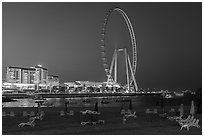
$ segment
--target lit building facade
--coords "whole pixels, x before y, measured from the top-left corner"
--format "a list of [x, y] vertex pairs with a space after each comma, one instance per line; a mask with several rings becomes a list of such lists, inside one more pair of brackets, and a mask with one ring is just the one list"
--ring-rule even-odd
[[35, 70], [34, 83], [37, 84], [47, 84], [48, 72], [47, 68], [45, 68], [40, 65], [36, 66], [35, 65]]
[[[48, 69], [43, 67], [40, 65], [37, 66], [28, 68], [22, 67], [11, 66], [7, 67], [6, 82], [4, 82], [4, 84], [6, 88], [13, 87], [17, 87], [17, 89], [32, 89], [36, 90], [41, 89], [46, 89], [48, 85]], [[53, 79], [57, 79], [59, 84], [59, 78], [54, 77]]]
[[7, 78], [6, 77], [7, 81], [7, 82], [16, 83], [21, 83], [21, 74], [20, 76], [21, 72], [21, 68], [17, 67], [7, 67], [7, 76], [6, 74]]
[[22, 76], [22, 82], [20, 83], [27, 84], [34, 84], [34, 81], [35, 69], [31, 68], [24, 68], [20, 71], [22, 72], [21, 76], [22, 74], [21, 78]]
[[36, 66], [34, 69], [33, 67], [31, 68], [15, 67], [11, 66], [13, 67], [9, 66], [11, 67], [7, 67], [7, 82], [14, 83], [31, 84], [47, 84], [48, 69], [47, 71], [47, 69], [40, 66]]
[[7, 76], [6, 81], [12, 83], [17, 83], [30, 84], [34, 84], [34, 80], [35, 70], [34, 68], [30, 68], [16, 67], [10, 66], [8, 67], [7, 68]]
[[25, 90], [35, 90], [34, 77], [35, 73], [35, 69], [33, 68], [18, 67], [14, 66], [11, 66], [7, 67], [7, 75], [6, 80], [2, 85], [2, 86], [5, 92], [6, 89], [15, 89], [20, 91]]

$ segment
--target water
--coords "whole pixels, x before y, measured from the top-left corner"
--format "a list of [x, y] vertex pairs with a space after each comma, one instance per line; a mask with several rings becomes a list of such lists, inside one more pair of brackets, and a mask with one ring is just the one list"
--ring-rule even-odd
[[[98, 106], [105, 107], [111, 107], [128, 106], [129, 104], [129, 102], [123, 102], [125, 103], [119, 102], [115, 102], [116, 99], [130, 99], [132, 100], [132, 104], [134, 107], [141, 106], [151, 106], [160, 105], [161, 100], [163, 99], [164, 103], [164, 105], [180, 105], [181, 103], [185, 105], [190, 105], [191, 101], [193, 98], [192, 96], [188, 96], [171, 98], [163, 98], [160, 96], [128, 96], [130, 97], [124, 96], [111, 96], [107, 97], [90, 97], [70, 98], [46, 98], [46, 100], [42, 107], [64, 107], [66, 101], [72, 102], [68, 105], [75, 107], [89, 107], [94, 106], [96, 102], [98, 102]], [[37, 103], [32, 99], [30, 98], [26, 98], [28, 99], [15, 99], [18, 101], [12, 102], [4, 102], [2, 103], [3, 107], [37, 107]], [[104, 100], [105, 100], [109, 102], [108, 104], [102, 104], [101, 101]], [[91, 102], [82, 102], [85, 100], [89, 100]]]

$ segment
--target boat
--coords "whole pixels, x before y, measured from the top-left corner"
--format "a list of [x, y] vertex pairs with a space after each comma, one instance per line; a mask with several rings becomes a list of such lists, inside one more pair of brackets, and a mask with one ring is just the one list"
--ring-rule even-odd
[[174, 92], [175, 96], [181, 97], [185, 95], [184, 94], [183, 92], [175, 92], [175, 94]]
[[167, 94], [163, 97], [166, 98], [173, 98], [173, 95], [171, 94]]

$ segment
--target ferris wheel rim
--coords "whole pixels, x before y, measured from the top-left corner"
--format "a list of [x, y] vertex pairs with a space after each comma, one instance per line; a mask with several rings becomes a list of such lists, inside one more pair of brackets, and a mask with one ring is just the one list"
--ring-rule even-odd
[[[133, 71], [134, 77], [136, 72], [137, 66], [137, 53], [136, 40], [134, 31], [132, 25], [128, 16], [127, 15], [121, 8], [117, 7], [112, 7], [114, 8], [109, 9], [105, 16], [104, 21], [102, 26], [101, 39], [101, 52], [103, 65], [105, 70], [106, 74], [107, 77], [111, 77], [110, 70], [110, 66], [108, 66], [108, 63], [106, 55], [106, 50], [105, 39], [106, 29], [108, 22], [109, 19], [112, 12], [116, 11], [120, 13], [125, 21], [129, 31], [129, 33], [131, 40], [132, 52], [133, 52], [132, 57], [132, 59], [133, 57], [131, 66]], [[133, 81], [132, 77], [130, 80], [130, 83], [134, 82]]]

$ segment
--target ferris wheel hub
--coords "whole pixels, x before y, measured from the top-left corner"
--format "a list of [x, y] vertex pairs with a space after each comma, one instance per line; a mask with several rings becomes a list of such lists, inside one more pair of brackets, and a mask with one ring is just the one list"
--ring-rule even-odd
[[126, 50], [124, 49], [126, 48], [121, 48], [116, 50], [119, 52]]

